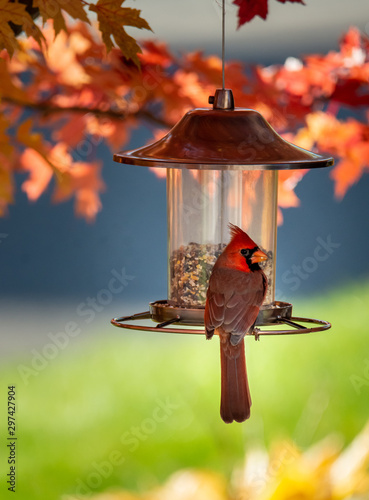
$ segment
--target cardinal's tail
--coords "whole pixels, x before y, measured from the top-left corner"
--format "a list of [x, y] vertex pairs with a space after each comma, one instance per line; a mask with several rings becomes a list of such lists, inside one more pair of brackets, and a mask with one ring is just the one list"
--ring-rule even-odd
[[234, 420], [241, 423], [250, 417], [251, 398], [248, 384], [245, 359], [244, 341], [243, 338], [238, 345], [234, 346], [229, 342], [230, 335], [221, 332], [219, 336], [220, 337], [221, 357], [221, 403], [220, 414], [224, 422], [230, 423]]

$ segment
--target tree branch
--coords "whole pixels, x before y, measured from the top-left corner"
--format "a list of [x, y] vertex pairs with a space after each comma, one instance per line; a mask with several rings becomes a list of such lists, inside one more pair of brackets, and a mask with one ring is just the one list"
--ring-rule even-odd
[[77, 106], [63, 107], [56, 106], [48, 102], [24, 102], [10, 97], [2, 96], [1, 98], [1, 102], [37, 111], [44, 115], [66, 113], [88, 114], [90, 113], [98, 117], [107, 117], [116, 120], [126, 120], [130, 118], [134, 118], [144, 120], [164, 128], [171, 128], [173, 125], [149, 111], [143, 109], [133, 113], [123, 113], [123, 112], [110, 109], [106, 110], [102, 110], [98, 108], [81, 107]]

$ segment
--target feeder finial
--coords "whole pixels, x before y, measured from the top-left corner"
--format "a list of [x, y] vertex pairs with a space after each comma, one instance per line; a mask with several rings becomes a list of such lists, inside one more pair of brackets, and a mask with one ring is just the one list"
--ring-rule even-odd
[[208, 99], [209, 104], [213, 104], [213, 109], [233, 110], [235, 106], [234, 105], [234, 99], [233, 94], [231, 89], [217, 89], [214, 96], [209, 96], [209, 101]]

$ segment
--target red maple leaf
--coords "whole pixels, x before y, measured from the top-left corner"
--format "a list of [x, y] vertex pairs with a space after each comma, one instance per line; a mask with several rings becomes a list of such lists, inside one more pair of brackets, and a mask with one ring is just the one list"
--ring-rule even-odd
[[233, 3], [239, 7], [238, 16], [239, 20], [238, 24], [238, 28], [244, 24], [252, 20], [255, 16], [259, 16], [265, 20], [267, 16], [268, 12], [268, 0], [234, 0]]
[[[252, 20], [255, 16], [259, 16], [265, 20], [268, 14], [268, 0], [234, 0], [233, 3], [239, 7], [238, 16], [239, 20], [238, 24], [238, 28], [244, 24]], [[278, 0], [279, 2], [284, 3], [288, 2], [299, 3], [305, 5], [303, 0]]]

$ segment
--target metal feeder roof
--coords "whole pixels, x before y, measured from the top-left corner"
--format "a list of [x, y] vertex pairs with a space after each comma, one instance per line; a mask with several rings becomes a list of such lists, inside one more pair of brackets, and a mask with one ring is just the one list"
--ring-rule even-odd
[[212, 170], [261, 170], [306, 169], [332, 166], [334, 161], [332, 157], [323, 156], [301, 148], [286, 141], [276, 132], [260, 113], [252, 109], [234, 108], [232, 91], [228, 89], [221, 89], [208, 99], [213, 105], [213, 109], [206, 109], [200, 108], [189, 111], [162, 139], [149, 145], [134, 150], [120, 152], [114, 155], [114, 160], [121, 163], [134, 165], [173, 168], [182, 168]]

